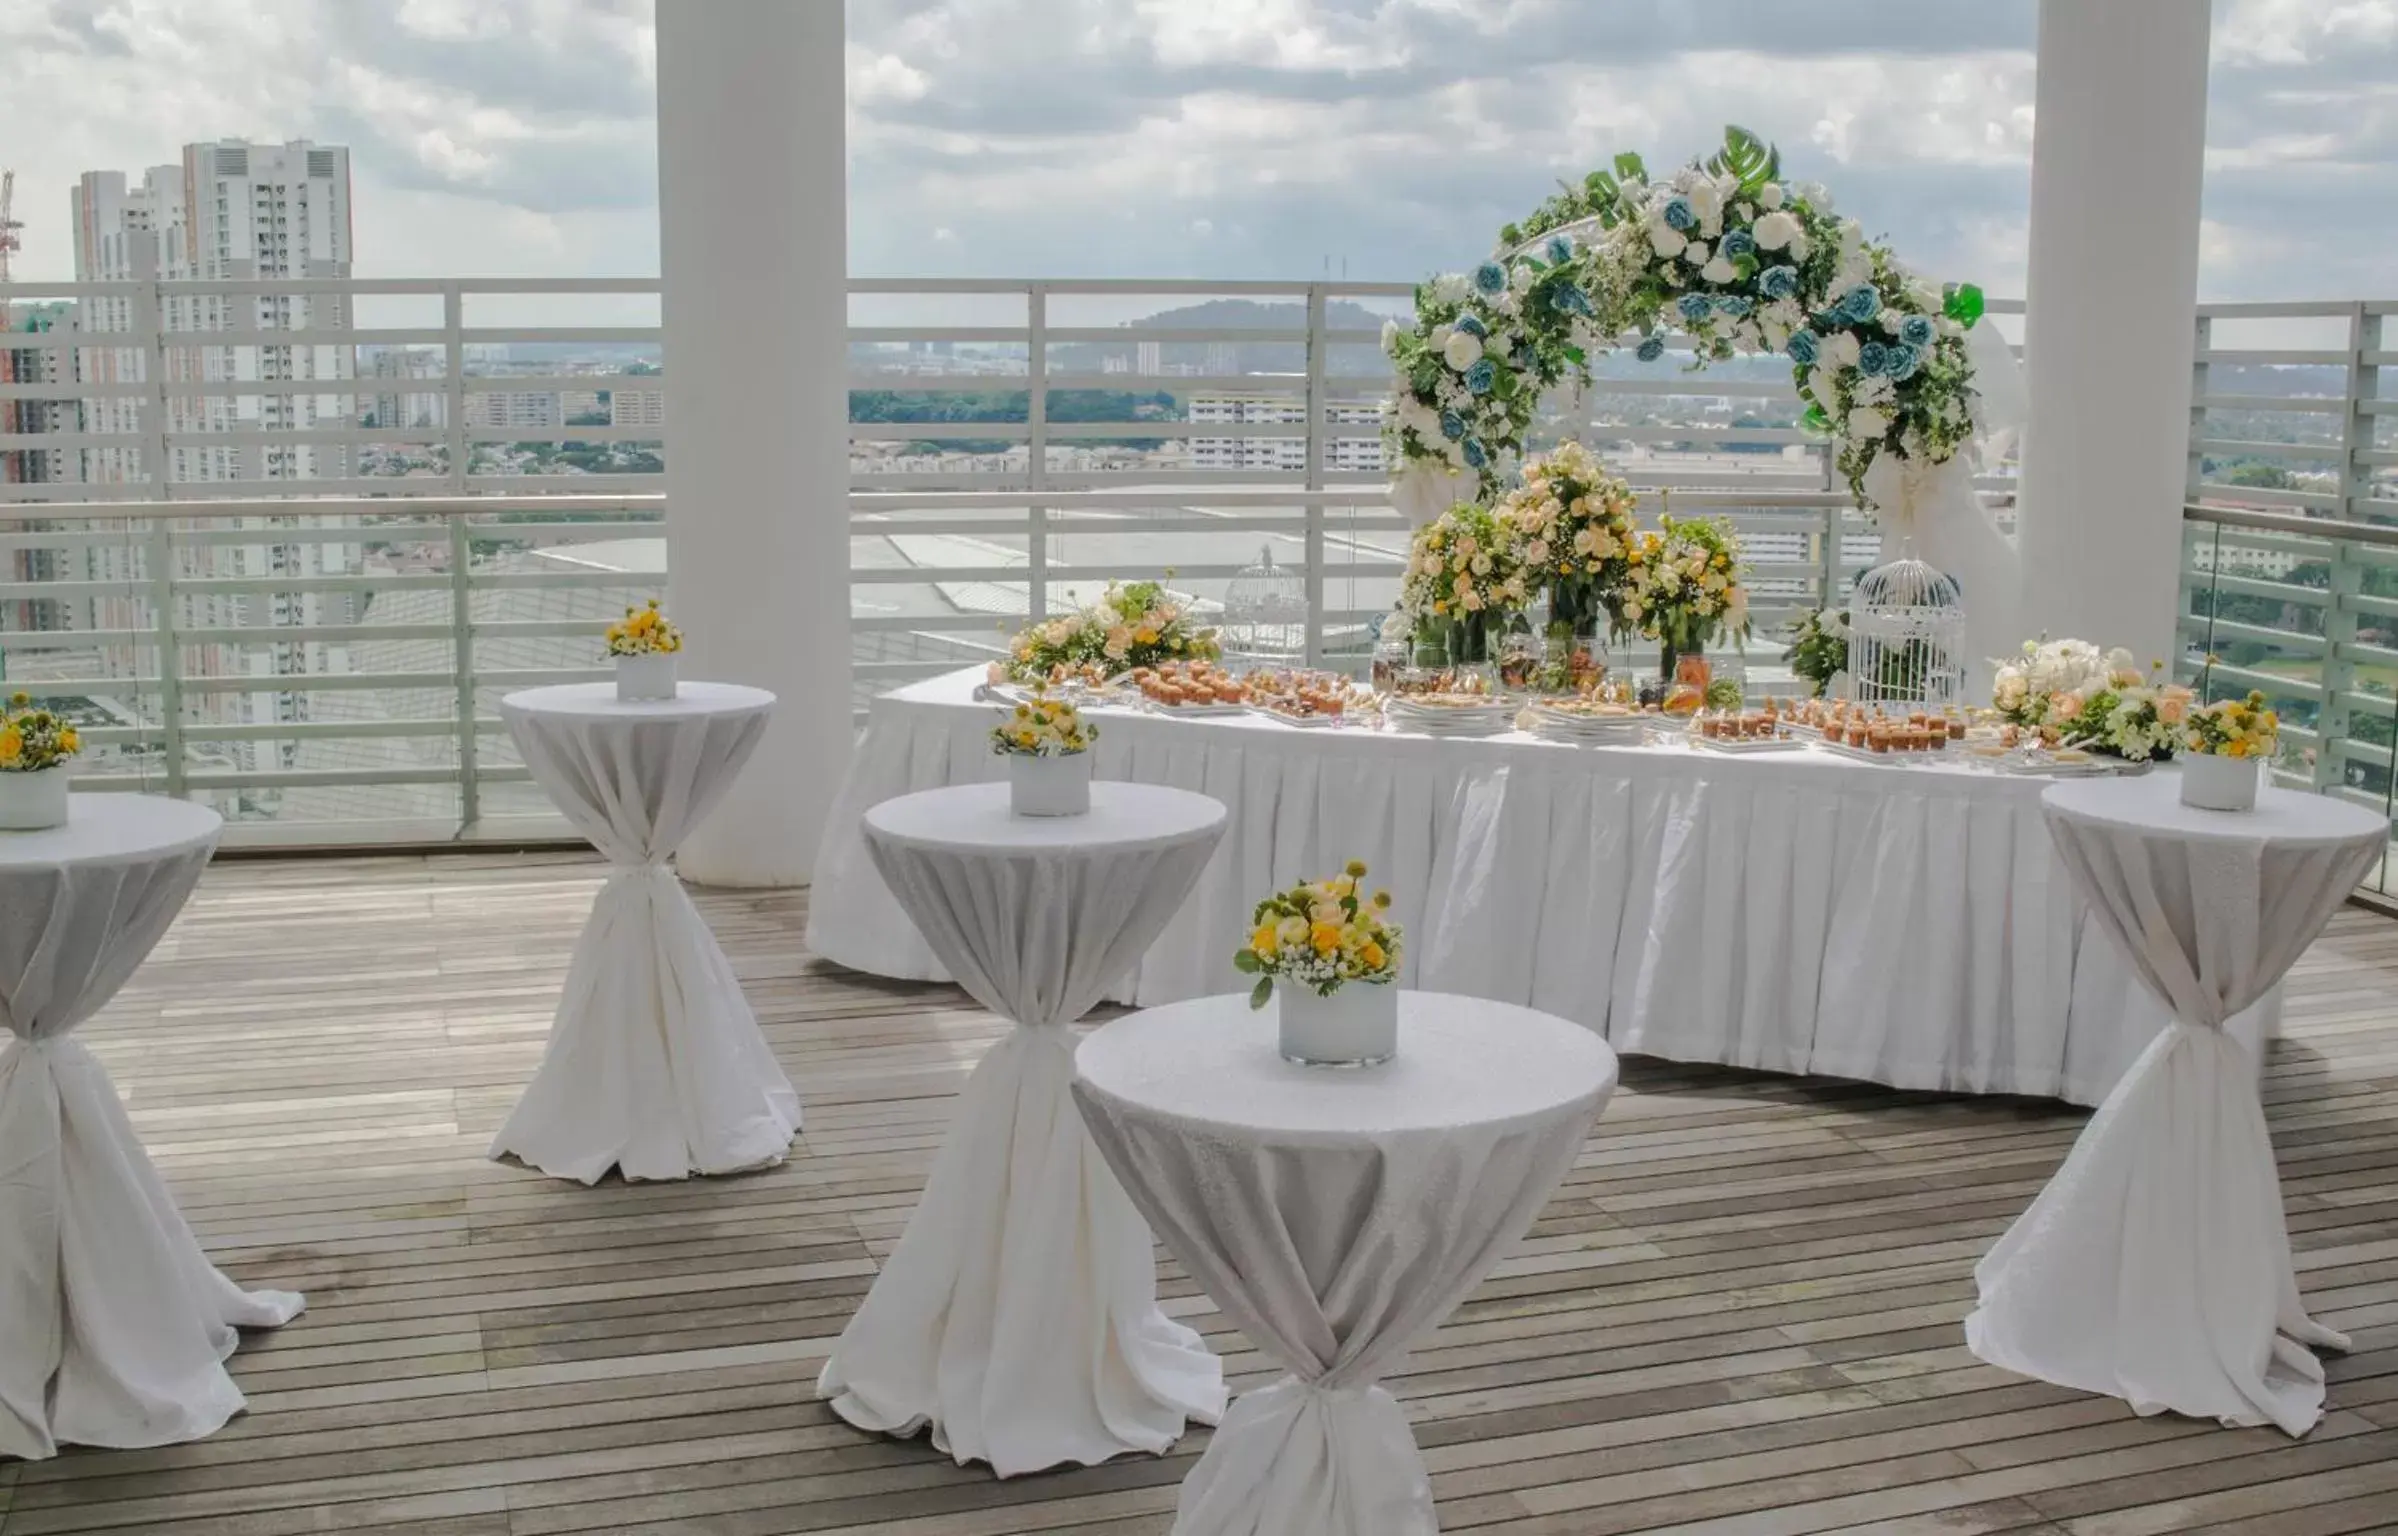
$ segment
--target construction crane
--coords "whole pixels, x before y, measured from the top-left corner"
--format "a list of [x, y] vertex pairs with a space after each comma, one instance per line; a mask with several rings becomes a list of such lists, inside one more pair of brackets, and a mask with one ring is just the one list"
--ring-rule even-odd
[[24, 226], [11, 216], [14, 170], [0, 170], [0, 284], [10, 281], [10, 254], [22, 248], [17, 231]]

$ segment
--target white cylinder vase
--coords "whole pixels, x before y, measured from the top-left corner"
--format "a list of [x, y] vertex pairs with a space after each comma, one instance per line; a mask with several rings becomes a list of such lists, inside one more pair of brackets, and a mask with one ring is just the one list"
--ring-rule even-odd
[[1089, 813], [1091, 802], [1092, 764], [1089, 751], [1045, 756], [1015, 753], [1008, 754], [1012, 813], [1022, 816], [1071, 816]]
[[2195, 808], [2222, 811], [2253, 811], [2259, 788], [2261, 759], [2192, 752], [2181, 755], [2181, 802]]
[[1279, 1015], [1279, 1051], [1286, 1059], [1307, 1066], [1366, 1067], [1389, 1061], [1396, 1052], [1400, 988], [1394, 983], [1346, 983], [1325, 996], [1306, 986], [1281, 981], [1272, 992]]
[[677, 696], [676, 654], [668, 652], [652, 652], [632, 655], [621, 655], [615, 658], [617, 699], [621, 702], [659, 701], [672, 700]]
[[0, 771], [0, 830], [40, 830], [64, 825], [68, 819], [70, 767], [63, 763], [44, 769], [32, 771]]

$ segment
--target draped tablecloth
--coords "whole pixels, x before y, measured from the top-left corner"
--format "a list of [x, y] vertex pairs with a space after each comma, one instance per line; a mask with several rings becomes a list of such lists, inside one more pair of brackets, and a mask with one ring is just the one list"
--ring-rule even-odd
[[45, 1459], [66, 1443], [122, 1448], [173, 1444], [213, 1433], [245, 1404], [221, 1362], [238, 1346], [237, 1327], [277, 1327], [302, 1311], [302, 1296], [276, 1291], [244, 1292], [210, 1264], [142, 1147], [101, 1063], [69, 1033], [108, 1002], [165, 934], [210, 858], [223, 823], [214, 811], [177, 801], [114, 794], [72, 796], [69, 823], [46, 831], [0, 833], [0, 1022], [9, 1034], [0, 1049], [0, 1455]]
[[2295, 1436], [2321, 1415], [2325, 1374], [2309, 1346], [2345, 1349], [2348, 1341], [2307, 1317], [2295, 1281], [2273, 1152], [2247, 1057], [2223, 1035], [2223, 1022], [2280, 980], [2379, 856], [2390, 834], [2384, 817], [2330, 798], [2267, 790], [2252, 813], [2209, 812], [2180, 805], [2177, 772], [2142, 780], [2056, 785], [2044, 797], [2058, 848], [2111, 938], [2175, 1016], [2101, 1105], [2055, 1178], [1977, 1268], [1981, 1305], [1967, 1320], [1968, 1343], [1985, 1361], [2062, 1385], [2123, 1397], [2142, 1415], [2170, 1410], [2236, 1425], [2276, 1424]]
[[542, 1065], [492, 1145], [491, 1156], [512, 1155], [552, 1175], [593, 1184], [615, 1166], [629, 1179], [676, 1179], [779, 1162], [802, 1124], [799, 1098], [765, 1041], [729, 963], [668, 863], [675, 848], [718, 802], [762, 739], [775, 696], [761, 689], [685, 681], [672, 701], [619, 702], [610, 683], [542, 687], [507, 695], [500, 711], [531, 773], [578, 832], [588, 838], [613, 866], [574, 949]]
[[1398, 1054], [1385, 1065], [1354, 1071], [1298, 1067], [1278, 1055], [1276, 1007], [1252, 1012], [1244, 995], [1203, 998], [1134, 1015], [1094, 1030], [1076, 1053], [1073, 1091], [1092, 1136], [1149, 1222], [1231, 1320], [1291, 1374], [1236, 1401], [1181, 1490], [1175, 1536], [1421, 1536], [1438, 1531], [1427, 1473], [1396, 1401], [1378, 1383], [1411, 1344], [1450, 1313], [1523, 1233], [1575, 1159], [1617, 1080], [1614, 1054], [1585, 1027], [1509, 1005], [1455, 996], [1402, 992]]
[[1220, 1364], [1201, 1339], [1157, 1308], [1152, 1237], [1089, 1141], [1068, 1097], [1075, 1037], [1068, 1028], [1130, 967], [1179, 908], [1224, 830], [1225, 808], [1204, 796], [1146, 785], [1099, 782], [1087, 816], [1013, 817], [1005, 784], [968, 786], [889, 800], [866, 813], [868, 844], [883, 876], [960, 986], [1017, 1027], [976, 1065], [902, 1239], [822, 1370], [818, 1390], [847, 1421], [870, 1431], [906, 1435], [930, 1426], [935, 1446], [1008, 1476], [1065, 1463], [1094, 1464], [1128, 1450], [1163, 1453], [1191, 1418], [1214, 1424], [1225, 1404]]
[[[1098, 775], [1197, 789], [1230, 808], [1229, 832], [1189, 903], [1110, 998], [1149, 1006], [1221, 991], [1256, 896], [1363, 858], [1411, 932], [1402, 984], [1523, 1004], [1600, 1029], [1618, 1051], [1944, 1091], [2027, 1094], [2094, 1104], [2170, 1018], [2084, 914], [2038, 810], [2043, 780], [1975, 772], [1954, 761], [1895, 767], [1802, 752], [1720, 757], [1685, 747], [1577, 748], [1516, 735], [1476, 741], [1290, 727], [1258, 718], [1177, 719], [1102, 709]], [[997, 708], [972, 700], [979, 674], [962, 671], [879, 698], [821, 845], [807, 938], [813, 952], [873, 975], [940, 980], [948, 975], [887, 890], [860, 837], [866, 807], [901, 793], [998, 776], [986, 737]], [[2278, 991], [2231, 1025], [2252, 1046], [2278, 1016]]]

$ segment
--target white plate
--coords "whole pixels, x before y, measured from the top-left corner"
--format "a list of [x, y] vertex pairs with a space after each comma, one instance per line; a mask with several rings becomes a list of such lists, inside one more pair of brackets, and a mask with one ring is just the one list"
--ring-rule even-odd
[[1737, 739], [1711, 738], [1698, 733], [1691, 733], [1688, 738], [1692, 747], [1707, 751], [1733, 755], [1804, 750], [1808, 744], [1804, 739], [1790, 737]]

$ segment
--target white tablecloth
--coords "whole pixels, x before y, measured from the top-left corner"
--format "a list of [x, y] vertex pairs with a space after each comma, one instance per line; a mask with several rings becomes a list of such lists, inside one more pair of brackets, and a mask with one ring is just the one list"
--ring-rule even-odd
[[110, 794], [73, 796], [67, 825], [41, 832], [0, 832], [0, 1021], [9, 1037], [0, 1048], [0, 1456], [49, 1457], [64, 1443], [125, 1448], [181, 1442], [214, 1433], [245, 1403], [221, 1363], [239, 1344], [235, 1328], [280, 1326], [303, 1308], [296, 1293], [242, 1291], [210, 1264], [145, 1153], [100, 1062], [69, 1033], [112, 998], [166, 932], [211, 856], [222, 822], [210, 809], [163, 799]]
[[[1475, 742], [1291, 727], [1255, 718], [1179, 720], [1101, 710], [1098, 775], [1191, 788], [1224, 802], [1232, 814], [1224, 844], [1183, 911], [1112, 998], [1148, 1006], [1221, 991], [1255, 897], [1362, 857], [1410, 930], [1405, 985], [1521, 1003], [1598, 1028], [1619, 1051], [1948, 1091], [2027, 1094], [2095, 1104], [2169, 1018], [2083, 913], [2038, 811], [2044, 781], [1973, 772], [1955, 764], [1884, 767], [1813, 753], [1705, 757], [1688, 748], [1582, 749], [1513, 736]], [[879, 698], [822, 843], [807, 938], [816, 954], [876, 975], [947, 979], [875, 871], [859, 832], [866, 807], [901, 793], [999, 776], [986, 736], [996, 707], [971, 701], [977, 675], [959, 672]], [[2279, 1013], [2277, 992], [2231, 1030], [2253, 1043]]]
[[615, 1166], [629, 1179], [674, 1179], [761, 1166], [781, 1160], [802, 1123], [799, 1098], [762, 1036], [735, 973], [667, 862], [676, 847], [718, 802], [762, 738], [775, 696], [759, 688], [686, 681], [673, 701], [617, 702], [612, 683], [539, 687], [506, 696], [500, 711], [531, 772], [560, 810], [613, 865], [575, 948], [542, 1065], [490, 1149], [494, 1158], [511, 1154], [555, 1176], [593, 1184]]
[[1277, 1054], [1275, 1008], [1251, 1012], [1243, 995], [1199, 999], [1124, 1018], [1093, 1032], [1076, 1054], [1074, 1092], [1093, 1137], [1143, 1213], [1227, 1316], [1292, 1374], [1237, 1400], [1182, 1489], [1175, 1536], [1411, 1536], [1438, 1531], [1427, 1474], [1396, 1401], [1376, 1384], [1415, 1339], [1439, 1324], [1519, 1238], [1573, 1162], [1616, 1081], [1615, 1056], [1584, 1027], [1512, 1006], [1450, 995], [1402, 993], [1399, 1053], [1389, 1064], [1357, 1071], [1296, 1067]]
[[2110, 935], [2177, 1017], [2116, 1086], [2046, 1190], [1977, 1268], [1981, 1306], [1967, 1321], [1968, 1341], [1985, 1361], [2064, 1385], [2124, 1397], [2143, 1415], [2169, 1410], [2244, 1426], [2270, 1422], [2299, 1435], [2320, 1417], [2325, 1376], [2309, 1345], [2345, 1349], [2346, 1340], [2307, 1318], [2293, 1273], [2274, 1157], [2246, 1055], [2223, 1035], [2223, 1022], [2279, 981], [2361, 879], [2388, 839], [2384, 818], [2332, 799], [2267, 790], [2253, 814], [2200, 811], [2179, 805], [2177, 773], [2142, 780], [2058, 785], [2045, 798], [2058, 847]]
[[1014, 818], [1003, 783], [903, 797], [867, 813], [869, 845], [885, 879], [962, 986], [1017, 1027], [970, 1075], [922, 1196], [897, 1247], [823, 1369], [818, 1392], [861, 1429], [905, 1435], [929, 1426], [937, 1447], [1008, 1476], [1065, 1463], [1093, 1464], [1128, 1450], [1163, 1453], [1189, 1418], [1213, 1424], [1225, 1405], [1220, 1364], [1199, 1337], [1157, 1308], [1152, 1237], [1089, 1141], [1069, 1099], [1075, 1021], [1131, 966], [1181, 904], [1225, 827], [1224, 807], [1202, 796], [1152, 786], [1097, 782], [1087, 817]]

